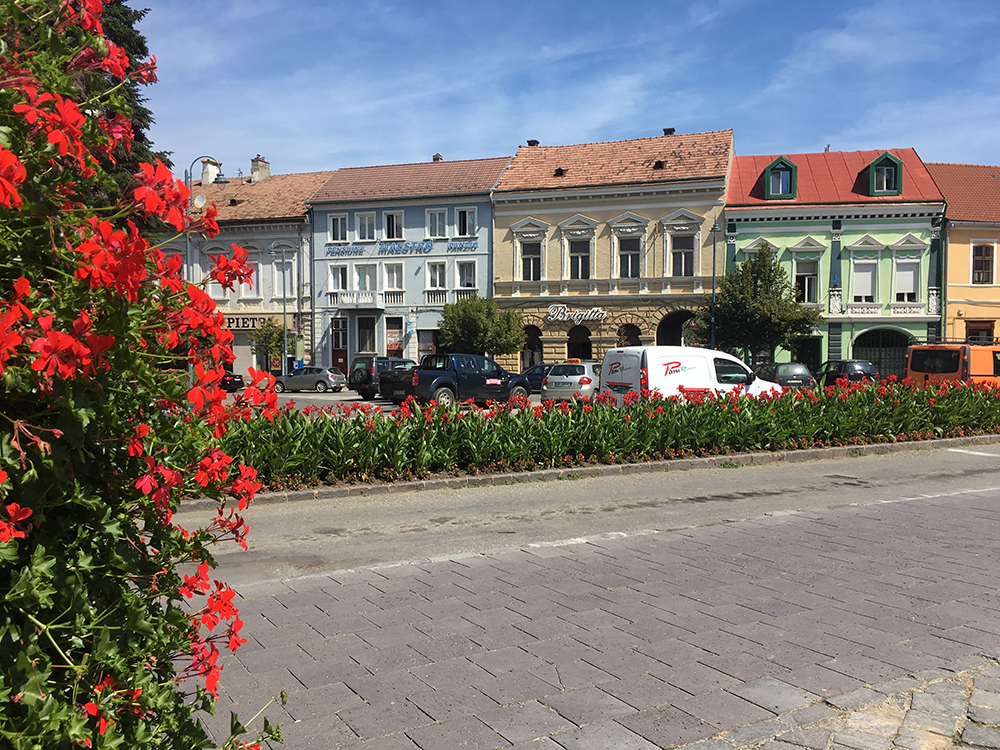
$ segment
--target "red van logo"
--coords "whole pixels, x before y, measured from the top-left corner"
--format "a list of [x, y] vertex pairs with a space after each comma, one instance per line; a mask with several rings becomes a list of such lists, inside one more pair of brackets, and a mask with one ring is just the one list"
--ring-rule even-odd
[[614, 374], [620, 370], [622, 363], [620, 362], [614, 362], [609, 365], [608, 374]]
[[681, 362], [668, 362], [664, 364], [665, 368], [665, 375], [675, 374], [680, 371], [681, 366]]

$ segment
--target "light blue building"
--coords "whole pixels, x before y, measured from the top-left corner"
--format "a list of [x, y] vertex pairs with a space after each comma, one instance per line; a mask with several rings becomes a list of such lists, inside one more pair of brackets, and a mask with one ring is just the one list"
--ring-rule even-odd
[[307, 202], [312, 216], [313, 342], [313, 364], [338, 367], [347, 374], [352, 357], [361, 352], [415, 359], [437, 351], [442, 306], [470, 296], [491, 297], [493, 282], [492, 251], [493, 212], [491, 194], [510, 157], [448, 162], [436, 154], [432, 162], [338, 169]]

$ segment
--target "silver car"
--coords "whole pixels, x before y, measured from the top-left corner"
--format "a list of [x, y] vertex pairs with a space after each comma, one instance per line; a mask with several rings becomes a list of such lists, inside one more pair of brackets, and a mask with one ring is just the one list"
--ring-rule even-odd
[[543, 378], [540, 391], [542, 400], [569, 400], [575, 397], [589, 396], [593, 397], [598, 390], [602, 363], [595, 361], [571, 359], [552, 366], [547, 375]]
[[314, 390], [321, 393], [329, 391], [337, 393], [347, 386], [346, 376], [336, 367], [325, 368], [317, 367], [302, 367], [292, 370], [288, 375], [276, 377], [274, 389], [278, 394], [287, 391]]

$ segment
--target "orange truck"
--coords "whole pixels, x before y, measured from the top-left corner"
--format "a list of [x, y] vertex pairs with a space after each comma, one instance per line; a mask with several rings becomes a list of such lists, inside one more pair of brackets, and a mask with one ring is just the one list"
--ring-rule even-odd
[[943, 380], [1000, 383], [1000, 343], [945, 343], [912, 344], [908, 350], [906, 362], [906, 376], [918, 381], [933, 380], [939, 381]]

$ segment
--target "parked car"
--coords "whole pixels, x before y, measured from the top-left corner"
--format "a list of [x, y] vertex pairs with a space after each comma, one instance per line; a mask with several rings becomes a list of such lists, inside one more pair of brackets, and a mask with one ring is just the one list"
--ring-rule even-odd
[[245, 387], [243, 375], [230, 372], [226, 372], [223, 376], [220, 385], [223, 390], [229, 393], [237, 392]]
[[365, 400], [372, 400], [379, 391], [379, 374], [394, 367], [400, 366], [404, 363], [415, 364], [413, 360], [369, 354], [359, 354], [353, 359], [348, 378], [351, 389], [355, 391]]
[[533, 366], [522, 373], [527, 379], [531, 388], [531, 393], [535, 393], [540, 392], [542, 381], [552, 367], [553, 363], [541, 363]]
[[289, 391], [312, 390], [322, 393], [329, 391], [336, 393], [341, 391], [347, 384], [345, 376], [338, 368], [302, 367], [293, 370], [285, 376], [276, 376], [274, 390], [278, 393]]
[[630, 391], [640, 393], [645, 390], [656, 392], [665, 397], [697, 393], [714, 393], [738, 390], [754, 395], [783, 390], [777, 383], [761, 379], [745, 364], [734, 356], [723, 352], [697, 347], [669, 346], [635, 346], [607, 350], [602, 366], [599, 393], [611, 397], [617, 405], [621, 405], [623, 396]]
[[870, 361], [860, 360], [833, 360], [825, 363], [821, 366], [817, 374], [817, 379], [822, 386], [833, 386], [839, 378], [845, 378], [850, 382], [859, 382], [867, 380], [876, 380], [880, 377], [876, 367]]
[[378, 392], [381, 397], [400, 405], [412, 392], [412, 372], [416, 367], [416, 363], [411, 360], [399, 360], [392, 367], [379, 373], [378, 378]]
[[919, 381], [934, 380], [967, 381], [1000, 384], [1000, 344], [992, 342], [945, 342], [921, 344], [913, 344], [908, 348], [905, 376]]
[[592, 396], [596, 394], [600, 382], [601, 362], [588, 360], [570, 359], [565, 362], [553, 365], [543, 380], [540, 389], [542, 400], [570, 400], [578, 396]]
[[770, 362], [758, 366], [753, 371], [763, 380], [777, 383], [785, 388], [815, 388], [816, 382], [809, 368], [804, 364], [799, 362], [781, 363]]
[[414, 398], [422, 403], [433, 400], [442, 405], [449, 405], [458, 401], [472, 400], [479, 403], [491, 400], [506, 400], [519, 397], [528, 397], [531, 387], [523, 375], [508, 372], [490, 358], [481, 355], [465, 354], [436, 354], [423, 357], [419, 367], [412, 371], [411, 385]]

